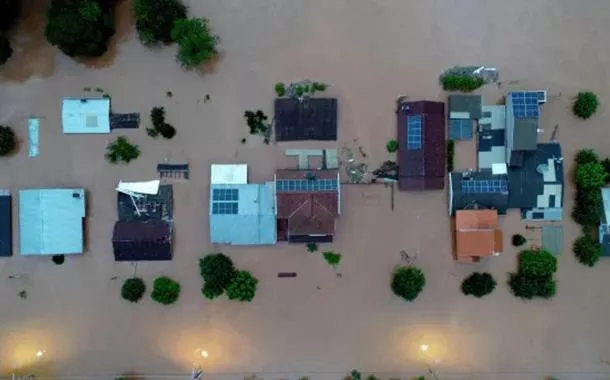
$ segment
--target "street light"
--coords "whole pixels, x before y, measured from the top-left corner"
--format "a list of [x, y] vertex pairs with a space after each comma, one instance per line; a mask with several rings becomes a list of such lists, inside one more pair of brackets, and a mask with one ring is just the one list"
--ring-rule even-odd
[[429, 347], [430, 346], [426, 344], [422, 344], [421, 346], [420, 344], [420, 350], [424, 353], [428, 351]]

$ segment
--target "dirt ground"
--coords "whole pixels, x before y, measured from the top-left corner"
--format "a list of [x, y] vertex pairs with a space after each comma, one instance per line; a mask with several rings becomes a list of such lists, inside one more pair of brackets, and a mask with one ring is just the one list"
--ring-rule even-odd
[[[208, 184], [210, 163], [248, 162], [251, 182], [270, 180], [275, 169], [296, 165], [281, 155], [285, 147], [331, 146], [335, 144], [282, 144], [267, 146], [257, 137], [240, 144], [247, 132], [242, 116], [244, 109], [264, 109], [271, 115], [274, 83], [308, 78], [329, 83], [340, 104], [339, 143], [364, 149], [371, 167], [388, 158], [384, 143], [395, 134], [394, 100], [401, 94], [414, 98], [445, 99], [436, 81], [440, 70], [455, 64], [482, 64], [498, 67], [504, 85], [483, 90], [487, 103], [495, 103], [507, 90], [547, 88], [550, 94], [541, 119], [545, 141], [557, 123], [569, 174], [573, 152], [585, 146], [610, 156], [608, 140], [610, 61], [607, 38], [610, 33], [610, 4], [607, 0], [419, 1], [377, 0], [262, 0], [190, 1], [190, 14], [208, 17], [214, 30], [221, 36], [223, 53], [215, 66], [204, 73], [182, 70], [174, 60], [175, 48], [147, 49], [137, 41], [125, 2], [119, 10], [118, 32], [111, 51], [100, 60], [83, 63], [67, 58], [43, 41], [43, 1], [32, 1], [16, 35], [16, 55], [0, 73], [0, 122], [13, 125], [22, 143], [18, 155], [0, 160], [0, 188], [79, 186], [88, 189], [87, 253], [56, 267], [48, 258], [11, 258], [0, 261], [0, 375], [15, 367], [49, 377], [77, 376], [107, 378], [125, 371], [157, 378], [187, 378], [199, 348], [210, 351], [203, 368], [214, 378], [241, 379], [244, 373], [260, 373], [265, 380], [286, 378], [339, 379], [352, 368], [376, 372], [383, 378], [424, 374], [429, 363], [442, 379], [539, 379], [554, 372], [561, 379], [610, 379], [610, 332], [607, 327], [610, 299], [607, 289], [610, 262], [603, 260], [593, 269], [579, 265], [569, 250], [579, 228], [568, 218], [573, 190], [569, 184], [566, 192], [565, 251], [560, 260], [557, 297], [550, 301], [523, 302], [510, 295], [504, 279], [516, 266], [510, 235], [526, 229], [515, 213], [504, 218], [505, 254], [478, 265], [457, 265], [452, 260], [446, 192], [396, 193], [394, 211], [390, 209], [390, 191], [383, 186], [347, 185], [342, 188], [342, 213], [335, 243], [327, 247], [343, 254], [339, 278], [320, 256], [307, 253], [303, 245], [256, 248], [212, 247], [208, 237]], [[154, 179], [156, 163], [166, 158], [191, 162], [191, 181], [174, 186], [175, 246], [173, 262], [139, 264], [138, 273], [151, 285], [156, 275], [165, 274], [180, 280], [183, 290], [176, 305], [164, 307], [147, 298], [134, 306], [119, 298], [120, 284], [133, 273], [130, 263], [114, 263], [111, 248], [117, 182]], [[179, 132], [172, 141], [152, 140], [142, 129], [96, 136], [62, 134], [60, 124], [61, 97], [86, 95], [84, 87], [102, 88], [111, 95], [114, 111], [147, 113], [154, 105], [162, 105]], [[251, 304], [203, 300], [196, 258], [220, 249], [260, 279], [258, 294]], [[413, 304], [404, 303], [389, 291], [390, 272], [400, 261], [400, 249], [418, 253], [416, 263], [427, 274], [427, 288]], [[460, 281], [473, 270], [491, 271], [500, 283], [493, 295], [479, 301], [459, 294]], [[141, 146], [142, 157], [128, 166], [110, 166], [103, 158], [107, 141], [123, 134]], [[598, 92], [603, 105], [589, 122], [578, 121], [569, 113], [570, 98], [582, 88]], [[26, 120], [31, 114], [41, 118], [39, 158], [28, 158]], [[473, 145], [459, 142], [456, 169], [475, 167]], [[298, 271], [297, 279], [277, 279], [279, 271]], [[417, 352], [420, 344], [431, 346], [426, 357]], [[46, 349], [44, 358], [34, 362], [34, 351]], [[11, 272], [26, 274], [23, 279], [7, 279]], [[24, 288], [29, 296], [23, 301], [17, 293]]]

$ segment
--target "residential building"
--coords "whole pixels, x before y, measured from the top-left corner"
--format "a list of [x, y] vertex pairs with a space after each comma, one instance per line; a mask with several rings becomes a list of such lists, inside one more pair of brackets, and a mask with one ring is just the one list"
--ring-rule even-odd
[[474, 171], [454, 172], [449, 174], [449, 214], [454, 215], [459, 210], [487, 209], [496, 210], [498, 214], [505, 215], [508, 208], [509, 202], [509, 186], [507, 174], [501, 172], [495, 174], [491, 171]]
[[64, 134], [95, 134], [110, 133], [110, 98], [64, 98], [62, 106], [62, 126]]
[[481, 258], [500, 255], [503, 249], [503, 239], [502, 232], [498, 227], [498, 215], [497, 210], [460, 210], [456, 212], [455, 221], [455, 252], [457, 261], [467, 263], [478, 262]]
[[438, 190], [444, 188], [446, 168], [446, 148], [444, 102], [418, 101], [415, 102], [406, 102], [399, 104], [397, 115], [397, 133], [399, 145], [398, 153], [399, 175], [399, 190]]
[[602, 219], [600, 222], [598, 234], [599, 242], [601, 246], [601, 256], [608, 257], [610, 256], [610, 188], [601, 188], [602, 202]]
[[275, 141], [299, 141], [308, 140], [331, 141], [337, 140], [337, 99], [331, 98], [306, 98], [301, 100], [292, 98], [279, 98], [275, 100], [274, 110], [275, 108]]
[[506, 162], [509, 166], [514, 167], [522, 166], [525, 156], [529, 152], [534, 152], [537, 148], [539, 128], [540, 105], [546, 102], [546, 91], [518, 91], [516, 92], [510, 92], [506, 97]]
[[448, 96], [448, 106], [449, 110], [448, 114], [449, 120], [449, 138], [452, 140], [471, 140], [473, 137], [473, 133], [474, 127], [482, 116], [482, 96], [478, 95], [467, 95], [457, 94]]
[[20, 251], [21, 255], [33, 255], [80, 254], [84, 253], [83, 222], [86, 211], [85, 189], [79, 188], [72, 189], [31, 189], [19, 191], [19, 201]]
[[209, 204], [209, 214], [210, 236], [211, 242], [217, 244], [244, 245], [271, 245], [276, 243], [276, 218], [274, 190], [274, 183], [270, 182], [263, 184], [248, 184], [247, 165], [243, 164], [233, 165], [225, 165], [213, 164], [211, 168], [211, 180]]
[[338, 170], [278, 170], [275, 175], [275, 193], [277, 208], [276, 212], [277, 224], [277, 241], [286, 241], [294, 243], [324, 242], [332, 242], [334, 238], [336, 220], [341, 213], [339, 175]]
[[10, 192], [7, 190], [0, 190], [0, 257], [7, 257], [12, 256], [12, 250], [13, 246], [12, 239], [12, 198]]

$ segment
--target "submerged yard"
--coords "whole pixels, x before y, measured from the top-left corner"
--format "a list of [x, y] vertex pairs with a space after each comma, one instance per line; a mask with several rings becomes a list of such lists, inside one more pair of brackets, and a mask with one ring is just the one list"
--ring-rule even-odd
[[[0, 259], [0, 375], [8, 374], [12, 367], [31, 368], [39, 376], [109, 378], [126, 371], [161, 378], [187, 378], [201, 348], [210, 352], [203, 369], [214, 378], [240, 379], [255, 372], [266, 380], [283, 378], [340, 379], [352, 368], [375, 373], [384, 379], [424, 374], [430, 364], [442, 379], [538, 379], [554, 373], [559, 379], [602, 379], [610, 376], [610, 332], [607, 328], [610, 299], [607, 287], [610, 262], [603, 260], [593, 269], [577, 263], [570, 248], [580, 229], [569, 217], [574, 189], [566, 182], [563, 255], [559, 259], [557, 296], [552, 300], [523, 302], [511, 295], [504, 279], [516, 266], [516, 250], [509, 244], [512, 233], [527, 234], [516, 212], [502, 218], [504, 254], [475, 265], [454, 263], [446, 191], [396, 192], [392, 211], [390, 189], [382, 185], [343, 185], [342, 210], [335, 242], [324, 247], [344, 255], [336, 271], [303, 245], [278, 244], [274, 247], [216, 247], [209, 244], [208, 205], [210, 163], [248, 163], [250, 182], [270, 181], [276, 169], [296, 166], [296, 159], [283, 157], [285, 148], [339, 148], [343, 145], [364, 153], [371, 169], [391, 157], [385, 143], [396, 135], [395, 99], [403, 94], [412, 99], [446, 100], [438, 84], [438, 73], [455, 64], [482, 64], [499, 68], [502, 85], [483, 88], [486, 104], [494, 104], [509, 90], [547, 88], [550, 98], [541, 111], [542, 141], [548, 140], [557, 123], [569, 178], [575, 151], [586, 146], [608, 157], [610, 57], [605, 36], [610, 32], [610, 3], [604, 1], [545, 0], [504, 2], [475, 0], [410, 2], [389, 0], [283, 1], [278, 0], [202, 2], [191, 0], [189, 13], [207, 17], [222, 41], [221, 58], [205, 72], [185, 71], [175, 61], [175, 46], [152, 50], [141, 45], [134, 33], [127, 1], [119, 6], [118, 31], [112, 50], [101, 59], [84, 63], [68, 58], [44, 42], [40, 4], [30, 7], [16, 33], [15, 56], [0, 72], [0, 124], [12, 124], [21, 143], [17, 154], [0, 160], [0, 186], [13, 192], [30, 187], [81, 187], [87, 189], [86, 254], [58, 266], [45, 257]], [[120, 299], [120, 284], [134, 272], [130, 263], [115, 263], [110, 242], [115, 219], [117, 182], [154, 180], [156, 164], [165, 161], [190, 163], [190, 180], [174, 185], [174, 261], [138, 264], [137, 272], [151, 288], [154, 277], [167, 274], [180, 282], [183, 290], [176, 304], [162, 307], [147, 296], [136, 305]], [[339, 142], [264, 144], [262, 138], [249, 136], [242, 116], [245, 109], [261, 109], [272, 115], [273, 84], [309, 78], [330, 84], [327, 93], [339, 99]], [[115, 112], [141, 112], [144, 121], [140, 129], [114, 131], [109, 135], [63, 135], [61, 129], [61, 97], [88, 95], [83, 89], [98, 87], [111, 96]], [[197, 261], [202, 254], [222, 251], [260, 280], [255, 300], [249, 304], [203, 299]], [[390, 271], [401, 263], [400, 250], [416, 254], [415, 263], [426, 273], [427, 285], [415, 302], [409, 304], [390, 293]], [[492, 272], [498, 283], [496, 291], [482, 300], [463, 296], [458, 288], [463, 278], [475, 270]], [[104, 158], [106, 143], [124, 135], [141, 147], [142, 155], [128, 165], [111, 166]], [[599, 113], [584, 123], [570, 113], [571, 97], [584, 88], [598, 93], [601, 104]], [[146, 136], [149, 110], [162, 105], [178, 134], [170, 141]], [[477, 166], [475, 145], [458, 142], [455, 166], [458, 170]], [[28, 157], [27, 117], [40, 117], [39, 157]], [[277, 278], [277, 272], [297, 272], [297, 278]], [[45, 357], [36, 362], [34, 352], [45, 349]], [[421, 343], [431, 346], [425, 356], [419, 350]], [[22, 278], [8, 279], [10, 273], [23, 273]], [[27, 300], [19, 297], [20, 290], [27, 290]]]

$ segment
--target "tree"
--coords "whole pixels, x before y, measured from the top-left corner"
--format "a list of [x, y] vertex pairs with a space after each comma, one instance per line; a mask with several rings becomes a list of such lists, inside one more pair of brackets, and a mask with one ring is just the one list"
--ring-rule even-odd
[[519, 273], [532, 276], [547, 276], [551, 275], [557, 271], [557, 259], [549, 252], [545, 250], [524, 250], [519, 255]]
[[146, 288], [144, 281], [140, 278], [134, 277], [135, 278], [130, 278], [125, 281], [122, 286], [121, 290], [121, 294], [122, 298], [126, 300], [134, 303], [139, 301], [143, 296], [145, 292]]
[[258, 280], [247, 271], [239, 271], [234, 275], [232, 280], [227, 288], [227, 295], [230, 300], [237, 300], [241, 302], [250, 302], [254, 298], [256, 291]]
[[221, 253], [207, 255], [199, 260], [200, 273], [204, 281], [204, 285], [202, 289], [202, 294], [209, 299], [213, 299], [223, 294], [233, 279], [236, 271], [232, 259]]
[[602, 216], [601, 204], [602, 204], [601, 194], [599, 190], [593, 190], [577, 189], [576, 192], [574, 208], [572, 214], [573, 219], [579, 224], [583, 226], [595, 226], [600, 220]]
[[52, 0], [47, 13], [47, 22], [45, 33], [48, 41], [59, 48], [63, 53], [69, 56], [99, 57], [106, 52], [109, 40], [115, 32], [114, 25], [114, 9], [116, 4], [116, 0]]
[[323, 253], [324, 260], [325, 259], [328, 264], [335, 268], [340, 264], [342, 257], [342, 255], [334, 252], [332, 251], [327, 251]]
[[187, 7], [179, 0], [135, 0], [133, 4], [133, 11], [135, 18], [136, 28], [140, 41], [146, 45], [150, 45], [160, 43], [169, 43], [174, 42], [171, 32], [175, 22], [186, 18], [187, 14]]
[[599, 103], [598, 97], [593, 92], [587, 91], [579, 92], [573, 104], [573, 111], [574, 115], [582, 119], [587, 119], [591, 117], [597, 110]]
[[317, 251], [318, 250], [318, 246], [317, 243], [307, 243], [306, 247], [308, 252], [313, 253]]
[[461, 288], [463, 295], [472, 295], [479, 298], [491, 293], [495, 288], [497, 283], [494, 279], [491, 274], [487, 273], [480, 273], [476, 272], [467, 277], [462, 283]]
[[386, 145], [386, 148], [389, 153], [395, 153], [398, 149], [399, 145], [397, 140], [396, 139], [392, 139], [388, 141]]
[[576, 239], [573, 246], [573, 250], [577, 258], [580, 263], [587, 266], [592, 267], [597, 263], [600, 257], [601, 252], [601, 248], [599, 243], [594, 237], [588, 234], [585, 234]]
[[552, 298], [556, 293], [556, 282], [553, 280], [552, 275], [542, 276], [534, 276], [521, 273], [511, 273], [509, 276], [509, 286], [514, 295], [520, 298], [527, 299], [531, 299], [535, 297], [546, 298], [544, 299]]
[[394, 293], [409, 302], [415, 300], [424, 287], [426, 282], [424, 274], [420, 269], [413, 267], [399, 267], [394, 273], [393, 278], [391, 283], [391, 287]]
[[203, 18], [192, 18], [190, 19], [184, 19], [175, 21], [171, 34], [172, 39], [178, 43], [178, 48], [177, 59], [184, 67], [189, 68], [196, 67], [214, 57], [217, 53], [216, 47], [217, 45], [217, 37], [211, 34], [207, 20]]
[[607, 175], [603, 166], [598, 162], [594, 163], [588, 163], [580, 165], [577, 165], [575, 174], [576, 186], [582, 189], [593, 189], [598, 190], [605, 185]]
[[286, 91], [284, 83], [280, 82], [276, 83], [276, 84], [274, 88], [277, 96], [280, 97], [284, 96], [286, 93]]
[[110, 163], [115, 164], [122, 162], [126, 164], [135, 159], [139, 157], [140, 151], [138, 146], [130, 143], [125, 136], [120, 136], [113, 142], [108, 145], [107, 148], [106, 158]]
[[524, 245], [527, 241], [527, 239], [523, 236], [519, 234], [514, 234], [512, 237], [512, 242], [513, 246], [518, 247]]
[[445, 74], [440, 77], [440, 81], [442, 86], [445, 91], [454, 91], [471, 92], [484, 85], [486, 81], [482, 78], [477, 76], [469, 75]]
[[5, 36], [0, 34], [0, 65], [1, 65], [5, 64], [12, 55], [13, 51], [12, 46], [11, 48], [10, 42]]
[[166, 276], [162, 276], [154, 280], [153, 286], [153, 290], [151, 294], [152, 299], [162, 304], [167, 305], [174, 303], [178, 299], [181, 289], [180, 284], [172, 279]]
[[14, 132], [11, 127], [7, 126], [0, 125], [0, 156], [5, 156], [11, 153], [16, 147], [16, 141]]
[[577, 165], [580, 165], [599, 162], [599, 157], [595, 151], [591, 149], [581, 149], [576, 153], [575, 157], [575, 161]]

